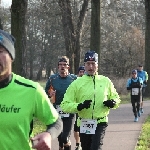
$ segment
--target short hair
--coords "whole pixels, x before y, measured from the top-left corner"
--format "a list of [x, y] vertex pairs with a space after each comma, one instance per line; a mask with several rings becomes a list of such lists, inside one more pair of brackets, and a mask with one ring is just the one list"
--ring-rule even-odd
[[141, 64], [139, 64], [138, 67], [143, 67], [143, 65]]
[[58, 61], [58, 65], [59, 63], [60, 62], [66, 62], [69, 66], [69, 58], [66, 56], [61, 56]]

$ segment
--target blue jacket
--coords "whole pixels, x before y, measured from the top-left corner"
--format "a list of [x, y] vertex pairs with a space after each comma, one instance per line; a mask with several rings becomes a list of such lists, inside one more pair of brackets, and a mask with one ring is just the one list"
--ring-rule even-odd
[[137, 70], [137, 76], [141, 78], [142, 78], [143, 81], [143, 87], [145, 87], [148, 85], [144, 84], [144, 81], [147, 81], [148, 79], [148, 75], [146, 71], [143, 71]]
[[127, 87], [126, 85], [127, 88], [131, 86], [131, 79], [133, 82], [137, 82], [139, 79], [139, 81], [141, 84], [142, 85], [143, 85], [143, 81], [142, 78], [138, 77], [137, 78], [133, 79], [135, 78], [131, 78], [127, 80]]

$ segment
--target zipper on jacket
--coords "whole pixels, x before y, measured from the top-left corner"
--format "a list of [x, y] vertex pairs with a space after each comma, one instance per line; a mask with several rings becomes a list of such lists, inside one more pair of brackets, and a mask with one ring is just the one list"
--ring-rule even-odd
[[96, 92], [95, 85], [95, 76], [92, 76], [94, 85], [94, 99], [93, 104], [92, 117], [93, 120], [94, 107], [95, 105], [95, 92], [96, 94], [95, 90]]

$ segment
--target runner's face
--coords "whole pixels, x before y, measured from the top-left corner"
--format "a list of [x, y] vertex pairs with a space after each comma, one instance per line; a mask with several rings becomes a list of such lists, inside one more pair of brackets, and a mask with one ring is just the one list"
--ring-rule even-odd
[[137, 78], [137, 73], [135, 72], [132, 73], [132, 78]]
[[64, 73], [68, 72], [69, 66], [67, 63], [68, 62], [59, 62], [58, 65], [58, 70], [60, 73]]
[[142, 71], [143, 69], [142, 65], [141, 67], [140, 65], [138, 68], [139, 71]]
[[5, 49], [5, 47], [4, 49], [1, 45], [0, 47], [0, 78], [2, 76], [6, 76], [10, 74], [11, 72], [11, 66], [12, 62], [11, 58], [9, 54]]
[[80, 70], [78, 74], [79, 77], [82, 77], [83, 76], [85, 71], [84, 70]]
[[93, 61], [89, 61], [85, 62], [85, 70], [88, 75], [95, 75], [96, 74], [98, 70], [98, 66], [97, 62]]

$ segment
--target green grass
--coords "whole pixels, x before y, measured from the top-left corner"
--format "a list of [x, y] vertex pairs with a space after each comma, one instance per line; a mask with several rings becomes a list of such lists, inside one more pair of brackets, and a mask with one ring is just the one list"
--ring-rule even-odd
[[[38, 119], [34, 118], [33, 123], [33, 130], [32, 134], [35, 135], [36, 135], [41, 132], [46, 130], [46, 126], [40, 121]], [[46, 82], [47, 81], [41, 81], [39, 82], [42, 87], [45, 88]]]
[[142, 127], [142, 130], [138, 140], [138, 142], [135, 150], [150, 150], [150, 115], [149, 115], [146, 120]]
[[33, 125], [33, 130], [32, 134], [34, 135], [38, 135], [37, 134], [46, 130], [46, 126], [40, 121], [38, 119], [34, 118]]
[[47, 81], [45, 80], [41, 80], [43, 81], [38, 81], [39, 84], [44, 88], [45, 88], [46, 84]]
[[128, 95], [120, 95], [121, 103], [122, 104], [130, 103], [130, 94], [126, 94]]

